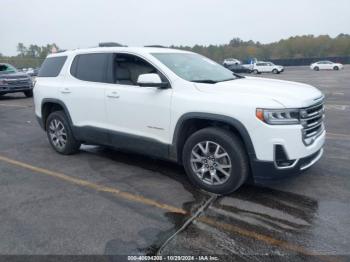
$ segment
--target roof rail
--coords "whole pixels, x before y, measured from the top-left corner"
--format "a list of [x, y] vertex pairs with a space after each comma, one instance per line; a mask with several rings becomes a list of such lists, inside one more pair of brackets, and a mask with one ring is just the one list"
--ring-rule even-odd
[[146, 45], [143, 47], [148, 47], [161, 48], [168, 48], [168, 47], [160, 45]]
[[111, 42], [102, 42], [97, 46], [102, 47], [125, 47], [125, 45], [119, 44], [121, 43]]

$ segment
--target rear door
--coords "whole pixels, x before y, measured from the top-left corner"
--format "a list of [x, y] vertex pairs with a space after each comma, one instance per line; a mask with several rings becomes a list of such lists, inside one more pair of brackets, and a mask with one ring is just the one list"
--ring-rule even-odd
[[274, 64], [270, 63], [266, 63], [266, 72], [272, 72], [272, 71], [274, 68]]
[[108, 54], [104, 53], [91, 53], [89, 54], [80, 54], [74, 57], [67, 77], [59, 90], [61, 100], [64, 102], [68, 109], [74, 126], [79, 129], [78, 134], [83, 137], [80, 139], [95, 140], [94, 137], [99, 139], [93, 142], [103, 143], [106, 142], [107, 134], [98, 136], [94, 135], [95, 131], [106, 128], [105, 97], [105, 88], [108, 82], [107, 75]]
[[329, 61], [327, 61], [325, 65], [326, 65], [326, 69], [330, 69], [329, 70], [333, 69], [333, 63]]

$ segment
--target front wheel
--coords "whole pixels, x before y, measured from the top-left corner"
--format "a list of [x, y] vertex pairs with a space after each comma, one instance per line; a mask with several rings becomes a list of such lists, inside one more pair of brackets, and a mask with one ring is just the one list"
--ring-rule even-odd
[[256, 70], [253, 70], [254, 75], [255, 74], [259, 74], [259, 71], [255, 69]]
[[339, 67], [337, 66], [336, 65], [333, 69], [337, 71], [338, 69], [339, 71]]
[[278, 74], [279, 73], [277, 69], [273, 69], [272, 72], [274, 74]]
[[211, 127], [202, 129], [196, 132], [189, 137], [186, 142], [183, 151], [183, 161], [184, 167], [189, 178], [193, 184], [207, 191], [218, 194], [227, 194], [232, 192], [239, 188], [247, 179], [249, 172], [248, 158], [245, 151], [243, 144], [239, 138], [227, 130], [218, 128]]
[[314, 69], [315, 71], [319, 71], [319, 67], [314, 67]]
[[61, 154], [67, 155], [76, 153], [79, 149], [81, 144], [77, 141], [73, 135], [73, 133], [68, 121], [67, 117], [63, 111], [55, 111], [50, 114], [47, 119], [46, 124], [46, 130], [49, 141], [54, 150]]

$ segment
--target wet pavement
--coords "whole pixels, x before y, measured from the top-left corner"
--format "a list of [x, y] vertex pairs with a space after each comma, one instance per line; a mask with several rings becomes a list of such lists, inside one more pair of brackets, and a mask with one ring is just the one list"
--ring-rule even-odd
[[229, 196], [215, 196], [196, 189], [189, 183], [182, 167], [175, 164], [135, 154], [119, 152], [102, 147], [84, 146], [79, 154], [72, 156], [60, 156], [50, 148], [45, 134], [36, 123], [32, 101], [19, 94], [0, 97], [0, 254], [41, 255], [49, 254], [68, 255], [90, 254], [121, 255], [213, 255], [224, 261], [274, 261], [278, 260], [295, 261], [347, 261], [350, 257], [350, 131], [350, 67], [338, 72], [330, 71], [314, 72], [305, 67], [290, 67], [281, 75], [266, 74], [261, 76], [308, 83], [320, 88], [326, 95], [326, 116], [327, 138], [324, 155], [321, 161], [302, 175], [267, 187], [246, 185]]

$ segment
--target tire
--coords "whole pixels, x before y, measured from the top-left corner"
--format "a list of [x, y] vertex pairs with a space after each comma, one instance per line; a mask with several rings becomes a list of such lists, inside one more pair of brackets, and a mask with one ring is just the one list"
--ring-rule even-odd
[[259, 74], [259, 71], [255, 69], [256, 70], [253, 70], [254, 75], [255, 74]]
[[71, 127], [65, 114], [63, 111], [53, 111], [48, 117], [46, 123], [46, 130], [49, 141], [51, 145], [55, 151], [61, 154], [68, 155], [76, 153], [80, 149], [81, 143], [74, 138]]
[[278, 74], [279, 73], [277, 69], [273, 69], [272, 72], [274, 74]]
[[339, 71], [339, 67], [338, 66], [334, 66], [334, 68], [333, 69], [337, 71], [338, 69]]
[[315, 72], [316, 71], [319, 71], [319, 67], [315, 66], [317, 67], [314, 67]]
[[[239, 188], [247, 179], [249, 172], [248, 158], [242, 141], [236, 136], [228, 131], [220, 128], [208, 127], [200, 130], [191, 135], [186, 141], [183, 150], [182, 159], [185, 170], [191, 182], [196, 186], [210, 192], [218, 194], [228, 194]], [[205, 149], [209, 148], [209, 154], [204, 154], [203, 148]], [[218, 153], [215, 153], [218, 146], [220, 146]], [[212, 171], [215, 175], [214, 176], [210, 175]], [[220, 167], [224, 171], [224, 173], [220, 171]], [[200, 143], [202, 146], [202, 150], [199, 145]], [[216, 155], [221, 157], [213, 157]]]
[[24, 92], [24, 93], [26, 97], [33, 97], [33, 91], [31, 90], [27, 91]]

